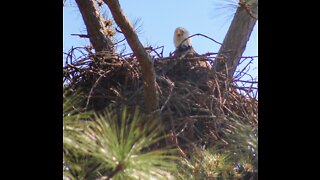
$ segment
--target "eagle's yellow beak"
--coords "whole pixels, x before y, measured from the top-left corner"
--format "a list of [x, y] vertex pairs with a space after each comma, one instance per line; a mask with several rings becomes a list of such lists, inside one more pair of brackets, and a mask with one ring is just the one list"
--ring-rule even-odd
[[184, 33], [184, 31], [180, 29], [178, 29], [176, 33], [178, 37], [179, 36], [182, 36]]

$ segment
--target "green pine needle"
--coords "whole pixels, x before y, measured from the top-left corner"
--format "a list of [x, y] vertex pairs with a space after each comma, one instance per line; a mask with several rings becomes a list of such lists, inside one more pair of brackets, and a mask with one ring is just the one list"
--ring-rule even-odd
[[162, 128], [159, 127], [159, 121], [155, 119], [148, 119], [140, 113], [137, 108], [133, 115], [129, 115], [127, 110], [125, 107], [122, 111], [120, 116], [112, 110], [107, 111], [103, 114], [95, 114], [91, 121], [86, 122], [86, 127], [69, 137], [64, 137], [64, 144], [70, 148], [73, 148], [83, 154], [95, 157], [98, 160], [100, 160], [103, 168], [100, 171], [101, 176], [116, 179], [148, 179], [152, 178], [159, 179], [172, 179], [173, 175], [176, 170], [175, 163], [172, 161], [178, 159], [174, 156], [170, 154], [176, 153], [175, 149], [165, 149], [149, 150], [151, 146], [163, 138], [160, 136]]

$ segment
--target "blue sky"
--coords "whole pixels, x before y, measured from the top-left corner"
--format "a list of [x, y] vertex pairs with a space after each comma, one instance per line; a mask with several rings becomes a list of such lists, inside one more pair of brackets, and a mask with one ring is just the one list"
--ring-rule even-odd
[[[139, 20], [138, 26], [140, 26], [138, 32], [139, 38], [144, 46], [150, 45], [153, 47], [164, 46], [164, 56], [168, 56], [170, 52], [174, 51], [173, 38], [173, 33], [176, 27], [180, 26], [185, 28], [192, 34], [200, 33], [210, 37], [222, 43], [226, 33], [231, 22], [236, 9], [234, 5], [238, 4], [236, 0], [203, 0], [199, 1], [189, 0], [134, 0], [120, 0], [120, 3], [125, 13], [131, 22]], [[85, 39], [69, 35], [80, 33], [86, 34], [86, 29], [81, 16], [75, 2], [72, 1], [70, 5], [63, 7], [63, 51], [66, 52], [72, 47], [89, 45], [89, 41]], [[218, 52], [220, 46], [210, 40], [200, 36], [195, 36], [192, 40], [193, 48], [200, 54], [208, 52]], [[258, 23], [257, 23], [247, 45], [244, 56], [258, 56]], [[257, 77], [258, 57], [253, 62], [250, 73], [253, 77]], [[103, 11], [106, 16], [110, 18], [112, 17], [107, 7], [103, 7]]]

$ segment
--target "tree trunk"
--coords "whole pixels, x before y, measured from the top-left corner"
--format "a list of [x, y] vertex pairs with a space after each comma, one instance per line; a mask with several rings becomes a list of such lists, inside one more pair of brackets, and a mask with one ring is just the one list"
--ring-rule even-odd
[[80, 11], [82, 15], [82, 17], [86, 26], [90, 41], [92, 45], [96, 52], [105, 51], [109, 51], [114, 52], [113, 42], [111, 40], [108, 36], [104, 22], [104, 18], [101, 15], [99, 11], [96, 3], [95, 0], [76, 0], [76, 2]]
[[123, 12], [121, 8], [118, 0], [103, 0], [108, 6], [112, 14], [115, 21], [120, 28], [124, 35], [128, 43], [134, 54], [139, 62], [141, 68], [144, 85], [144, 95], [146, 111], [148, 113], [152, 112], [158, 108], [158, 95], [156, 87], [156, 77], [152, 58], [149, 55], [145, 50], [143, 46], [139, 40], [137, 35], [132, 25]]
[[221, 47], [218, 53], [217, 57], [221, 57], [216, 60], [214, 67], [215, 71], [222, 73], [225, 77], [232, 78], [235, 71], [238, 65], [240, 59], [245, 49], [248, 40], [254, 27], [257, 20], [255, 16], [257, 13], [258, 0], [257, 0], [252, 4], [247, 4], [241, 1], [239, 7], [238, 7], [231, 24]]

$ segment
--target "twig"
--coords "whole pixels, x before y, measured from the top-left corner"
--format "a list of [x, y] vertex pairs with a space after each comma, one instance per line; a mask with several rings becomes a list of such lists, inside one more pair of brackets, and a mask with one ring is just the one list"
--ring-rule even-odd
[[241, 56], [241, 58], [258, 58], [258, 56]]
[[89, 38], [89, 35], [85, 34], [71, 34], [69, 35], [75, 36], [79, 36], [81, 38]]
[[252, 59], [256, 56], [244, 56], [240, 58], [245, 58], [241, 61], [239, 61], [239, 64], [242, 64], [246, 59], [250, 59], [250, 61], [244, 66], [246, 67], [243, 67], [241, 71], [236, 71], [237, 73], [234, 77], [235, 80], [240, 79], [245, 75], [248, 74], [246, 73], [250, 70], [250, 66], [249, 68], [245, 73], [244, 71], [251, 63], [252, 65], [252, 61], [255, 59]]
[[214, 115], [195, 115], [191, 116], [188, 116], [193, 119], [207, 118], [216, 118], [216, 116]]
[[175, 128], [172, 115], [172, 112], [169, 106], [168, 105], [168, 109], [170, 122], [172, 133], [175, 143], [175, 144], [179, 151], [179, 153], [182, 157], [187, 158], [187, 156], [185, 152], [181, 149], [178, 142], [177, 135], [175, 131]]
[[247, 83], [254, 84], [258, 83], [258, 81], [254, 81], [244, 80], [234, 80], [234, 82], [242, 82]]
[[118, 41], [115, 43], [113, 44], [116, 45], [126, 40], [124, 37], [122, 40]]
[[216, 78], [215, 80], [216, 88], [218, 92], [219, 96], [219, 100], [220, 104], [219, 102], [220, 106], [221, 108], [222, 100], [222, 95], [220, 90], [220, 86]]
[[174, 83], [168, 79], [165, 79], [165, 81], [169, 84], [170, 88], [170, 91], [168, 96], [166, 100], [160, 109], [160, 112], [162, 112], [165, 107], [168, 103], [171, 98], [174, 86]]
[[209, 39], [218, 44], [222, 45], [223, 44], [215, 40], [214, 39], [200, 33], [196, 33], [198, 34], [194, 34], [190, 36], [183, 40], [180, 44], [181, 44], [188, 39], [195, 36], [202, 36]]
[[[156, 53], [156, 54], [159, 58], [163, 58], [163, 54], [164, 46], [159, 46], [161, 47], [152, 48], [151, 50]], [[162, 49], [160, 53], [160, 55], [156, 50], [161, 48]]]
[[99, 77], [94, 84], [90, 90], [87, 100], [85, 108], [86, 110], [88, 106], [90, 101], [93, 90], [98, 84], [98, 83], [102, 77], [103, 77], [108, 73], [112, 70], [110, 70], [104, 73], [104, 74], [99, 76]]

